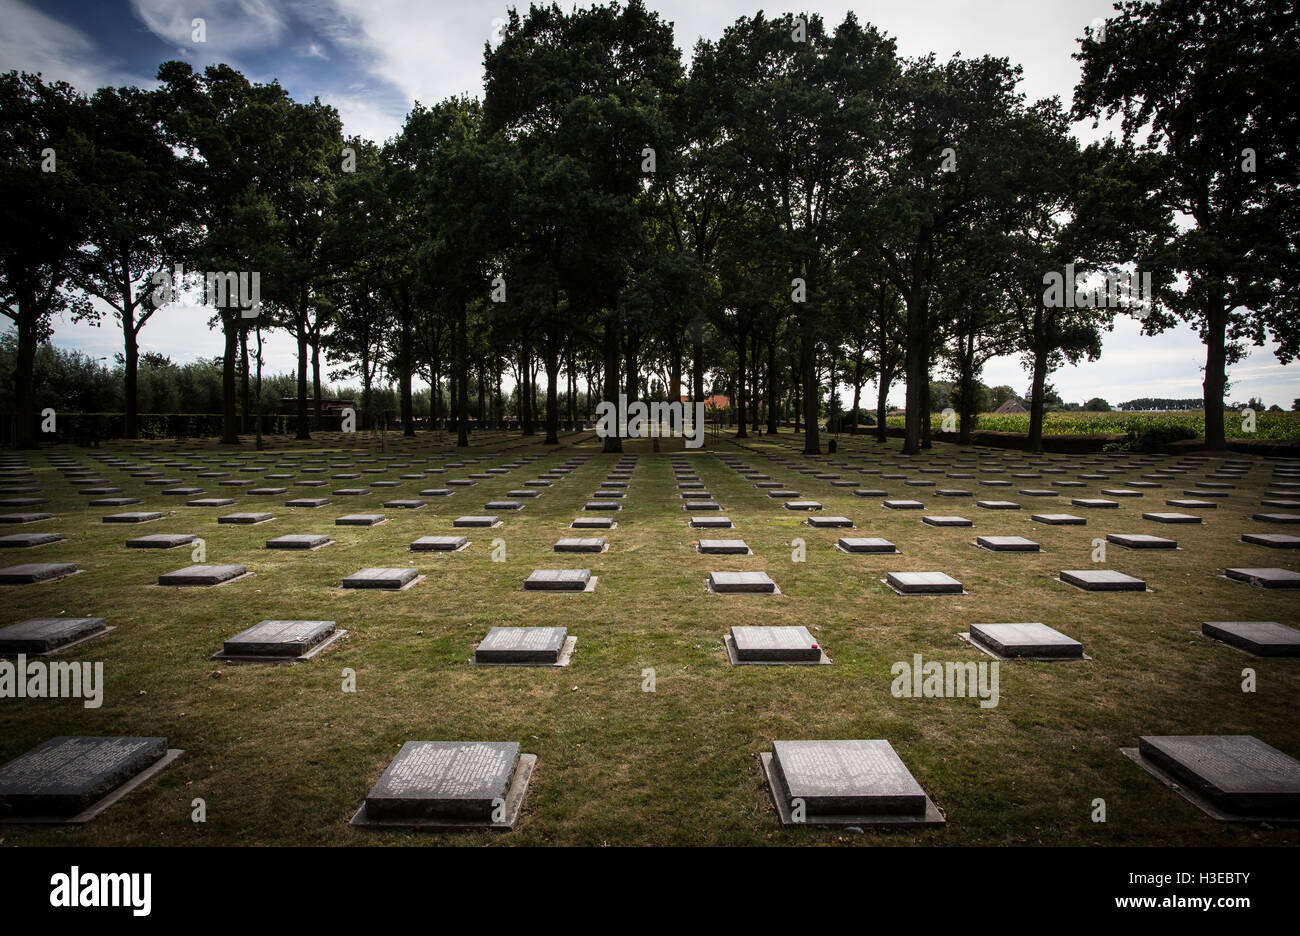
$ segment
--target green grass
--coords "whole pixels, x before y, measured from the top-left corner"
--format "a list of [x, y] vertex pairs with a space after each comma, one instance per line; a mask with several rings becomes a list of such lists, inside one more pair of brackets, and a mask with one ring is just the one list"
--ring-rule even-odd
[[[113, 470], [103, 473], [165, 519], [140, 526], [108, 525], [38, 453], [29, 456], [57, 518], [17, 529], [64, 532], [61, 544], [4, 553], [9, 562], [75, 560], [85, 572], [56, 583], [6, 588], [3, 623], [51, 615], [101, 615], [118, 629], [65, 655], [105, 663], [106, 704], [92, 711], [73, 700], [0, 700], [0, 761], [58, 734], [157, 734], [187, 753], [161, 776], [82, 828], [0, 830], [3, 844], [285, 844], [356, 845], [845, 844], [1295, 844], [1297, 833], [1215, 823], [1118, 753], [1147, 733], [1249, 733], [1300, 756], [1300, 661], [1254, 659], [1198, 635], [1201, 620], [1273, 620], [1296, 624], [1297, 596], [1230, 583], [1219, 576], [1224, 565], [1297, 567], [1294, 554], [1241, 544], [1269, 471], [1261, 466], [1200, 526], [1161, 526], [1140, 518], [1191, 483], [1171, 482], [1112, 511], [1070, 510], [1069, 496], [1097, 496], [1103, 481], [1050, 498], [1024, 498], [968, 481], [938, 481], [1025, 504], [1020, 512], [996, 512], [868, 475], [861, 484], [925, 501], [928, 513], [957, 513], [975, 520], [974, 530], [924, 527], [919, 512], [899, 512], [745, 453], [748, 463], [857, 522], [856, 535], [885, 536], [900, 546], [901, 556], [849, 556], [832, 548], [841, 531], [811, 529], [705, 451], [688, 455], [755, 556], [698, 556], [666, 457], [641, 439], [624, 445], [641, 456], [616, 530], [600, 533], [612, 546], [603, 556], [558, 556], [550, 551], [614, 462], [587, 433], [551, 450], [510, 436], [480, 438], [473, 451], [502, 451], [498, 464], [527, 451], [547, 451], [548, 458], [414, 511], [384, 510], [391, 522], [374, 528], [335, 527], [334, 518], [441, 484], [436, 476], [314, 510], [284, 508], [283, 500], [234, 493], [235, 507], [197, 509]], [[346, 824], [381, 771], [405, 740], [514, 740], [539, 757], [522, 820], [512, 833], [442, 835], [354, 830]], [[887, 738], [949, 820], [943, 828], [862, 834], [779, 826], [757, 759], [777, 738]], [[928, 660], [986, 660], [955, 637], [969, 622], [1043, 621], [1082, 641], [1093, 662], [1002, 664], [999, 707], [982, 710], [975, 699], [895, 699], [890, 666], [919, 652]], [[332, 619], [352, 635], [311, 662], [289, 666], [226, 665], [208, 660], [226, 636], [270, 618]], [[418, 536], [452, 532], [450, 523], [577, 451], [593, 453], [589, 462], [493, 530], [470, 531], [471, 548], [449, 555], [412, 554], [406, 546]], [[830, 667], [731, 667], [721, 637], [732, 624], [806, 623], [835, 661]], [[569, 668], [473, 667], [476, 641], [497, 624], [564, 625], [579, 639]], [[1148, 594], [1085, 594], [1052, 579], [1060, 568], [1091, 568], [1092, 539], [1108, 532], [1153, 532], [1179, 539], [1179, 551], [1130, 552], [1112, 545], [1106, 566], [1148, 579]], [[158, 574], [190, 564], [189, 550], [126, 550], [126, 538], [160, 531], [203, 535], [210, 563], [244, 563], [256, 575], [218, 588], [175, 591], [154, 586]], [[944, 570], [964, 582], [968, 596], [903, 598], [878, 582], [890, 570]], [[427, 580], [401, 593], [344, 593], [337, 582], [362, 567], [416, 565]], [[519, 587], [531, 569], [580, 565], [600, 576], [593, 594], [526, 594]], [[841, 437], [840, 462], [884, 456], [904, 473], [963, 454], [953, 445], [910, 460], [897, 455], [898, 445]], [[703, 587], [709, 570], [767, 570], [784, 596], [712, 596]], [[997, 555], [970, 545], [981, 534], [1024, 534], [1043, 544], [1042, 555]], [[336, 544], [308, 554], [264, 550], [266, 538], [294, 532], [329, 532]], [[261, 506], [277, 517], [254, 528], [216, 524], [217, 515]], [[1087, 527], [1043, 527], [1028, 519], [1038, 509], [1086, 515]], [[753, 450], [799, 458], [796, 437], [783, 435], [745, 442]], [[131, 443], [115, 451], [217, 451], [211, 443]], [[420, 457], [452, 450], [425, 434], [409, 446]], [[1258, 673], [1259, 692], [1240, 692], [1244, 667]], [[1097, 797], [1107, 800], [1108, 823], [1089, 821]], [[195, 797], [207, 802], [207, 823], [189, 821]], [[343, 669], [355, 669], [358, 692], [341, 692]], [[807, 542], [807, 562], [792, 562], [791, 540]], [[505, 540], [507, 561], [491, 562], [491, 540]], [[644, 669], [655, 669], [657, 692], [641, 692]], [[728, 437], [710, 443], [717, 452], [744, 452]], [[312, 445], [337, 451], [342, 437], [322, 436]], [[279, 451], [312, 451], [277, 438]]]
[[[1187, 428], [1204, 437], [1204, 411], [1131, 412], [1113, 411], [1109, 412], [1059, 411], [1045, 413], [1043, 435], [1133, 433], [1176, 426]], [[1227, 410], [1225, 414], [1225, 437], [1232, 439], [1300, 440], [1300, 412], [1256, 412], [1253, 431], [1248, 431], [1249, 425], [1239, 410]], [[1012, 414], [982, 413], [977, 416], [976, 429], [990, 431], [1028, 433], [1030, 418], [1028, 413]], [[890, 416], [886, 421], [888, 426], [899, 427], [906, 425], [904, 416]], [[932, 429], [942, 429], [943, 416], [937, 412], [931, 416]]]

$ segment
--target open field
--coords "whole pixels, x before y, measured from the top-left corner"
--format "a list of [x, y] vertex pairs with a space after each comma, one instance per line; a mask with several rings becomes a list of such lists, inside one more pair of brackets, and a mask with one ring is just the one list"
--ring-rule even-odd
[[[233, 507], [193, 508], [115, 467], [100, 473], [140, 505], [94, 509], [40, 452], [26, 455], [53, 519], [0, 532], [59, 531], [64, 542], [4, 552], [5, 563], [75, 561], [84, 572], [49, 584], [4, 587], [0, 624], [53, 615], [101, 616], [117, 629], [64, 655], [105, 662], [105, 705], [90, 711], [78, 700], [0, 699], [0, 762], [58, 734], [164, 735], [186, 754], [157, 779], [80, 829], [0, 829], [3, 844], [597, 845], [602, 844], [977, 844], [1296, 845], [1300, 832], [1216, 823], [1119, 754], [1142, 734], [1251, 734], [1300, 757], [1300, 659], [1256, 659], [1199, 635], [1202, 620], [1300, 622], [1300, 592], [1261, 589], [1225, 580], [1224, 566], [1300, 568], [1295, 552], [1242, 544], [1242, 532], [1296, 532], [1252, 520], [1272, 470], [1262, 459], [1197, 525], [1161, 525], [1141, 518], [1202, 479], [1218, 462], [1186, 462], [1187, 472], [1107, 511], [1067, 506], [1175, 460], [1129, 456], [1046, 456], [941, 444], [913, 459], [865, 438], [841, 437], [839, 454], [805, 461], [793, 435], [714, 440], [688, 457], [753, 556], [700, 556], [681, 501], [667, 460], [682, 440], [624, 442], [639, 457], [615, 530], [578, 534], [568, 528], [615, 461], [589, 432], [549, 449], [505, 435], [456, 451], [424, 434], [411, 444], [390, 435], [384, 457], [366, 440], [323, 434], [310, 445], [268, 439], [273, 451], [387, 471], [313, 490], [230, 468], [230, 477], [289, 486], [288, 495], [261, 497], [183, 472], [170, 475], [236, 501]], [[346, 823], [405, 740], [514, 740], [539, 757], [522, 819], [514, 832], [450, 835], [355, 830]], [[949, 821], [937, 829], [857, 834], [779, 825], [757, 761], [775, 739], [887, 738]], [[999, 705], [982, 709], [976, 699], [894, 698], [890, 666], [898, 660], [987, 661], [956, 638], [971, 622], [1042, 621], [1083, 642], [1091, 662], [1001, 664]], [[310, 662], [279, 667], [210, 662], [224, 638], [264, 619], [333, 619], [351, 635]], [[806, 624], [834, 661], [825, 667], [730, 667], [721, 640], [732, 624]], [[488, 628], [498, 624], [565, 625], [579, 641], [569, 668], [477, 667], [468, 661]], [[451, 518], [472, 513], [559, 461], [584, 452], [590, 460], [491, 530], [469, 530], [471, 548], [452, 554], [411, 553], [407, 545], [418, 536], [452, 533]], [[126, 550], [126, 538], [153, 533], [194, 533], [206, 539], [207, 562], [246, 564], [254, 576], [215, 588], [171, 590], [154, 585], [159, 574], [190, 565], [190, 550]], [[59, 451], [94, 469], [103, 455], [126, 455], [135, 463], [179, 452], [276, 471], [276, 456], [200, 443], [133, 443]], [[856, 523], [855, 531], [814, 530], [714, 456], [732, 454]], [[413, 510], [382, 509], [382, 502], [535, 452], [546, 457]], [[415, 566], [428, 578], [403, 593], [344, 593], [340, 578], [370, 566]], [[1110, 568], [1146, 579], [1149, 593], [1086, 594], [1054, 579], [1059, 569]], [[925, 511], [900, 511], [768, 460], [773, 454], [926, 503]], [[878, 580], [897, 570], [949, 572], [966, 586], [962, 596], [900, 597]], [[589, 567], [600, 582], [591, 594], [524, 593], [520, 585], [532, 569]], [[764, 570], [780, 585], [781, 596], [707, 595], [705, 576], [717, 570]], [[1109, 548], [1106, 563], [1092, 563], [1093, 539], [1109, 533], [1151, 533], [1178, 539], [1177, 551]], [[392, 479], [467, 456], [481, 462], [351, 498], [328, 493], [373, 478]], [[1042, 554], [996, 555], [971, 544], [981, 534], [1024, 535], [1042, 544]], [[1015, 493], [1115, 465], [1139, 467], [1044, 498]], [[833, 548], [840, 535], [881, 536], [899, 545], [899, 555], [848, 555]], [[304, 554], [262, 548], [273, 535], [329, 532], [335, 544]], [[551, 544], [571, 535], [604, 535], [612, 548], [599, 556], [557, 556]], [[164, 510], [164, 520], [132, 526], [100, 522], [116, 510]], [[880, 472], [965, 488], [974, 498], [945, 498]], [[390, 522], [369, 529], [334, 526], [338, 515], [382, 511]], [[267, 509], [276, 519], [256, 526], [217, 525], [218, 515]], [[1029, 519], [1037, 511], [1082, 514], [1087, 526], [1045, 526]], [[974, 528], [930, 528], [921, 514], [960, 514]], [[982, 510], [972, 502], [983, 497], [1019, 501], [1018, 511]], [[285, 508], [292, 496], [331, 496], [323, 509]], [[1065, 472], [1022, 481], [1011, 472], [1062, 467]], [[1258, 692], [1241, 692], [1243, 667], [1256, 670]], [[207, 823], [190, 821], [193, 798], [207, 801]], [[1090, 821], [1095, 798], [1106, 800], [1107, 822]], [[341, 691], [343, 669], [355, 669], [357, 692]], [[794, 539], [806, 540], [806, 562], [791, 561]], [[505, 562], [491, 561], [494, 538], [505, 541]], [[656, 692], [642, 692], [645, 669], [655, 670]], [[1011, 489], [978, 486], [992, 477], [1012, 480]], [[945, 473], [966, 471], [976, 478], [944, 481]]]
[[[1121, 411], [1101, 412], [1072, 411], [1046, 413], [1044, 419], [1044, 435], [1130, 433], [1172, 427], [1185, 427], [1204, 437], [1204, 411], [1125, 412]], [[1300, 413], [1259, 411], [1256, 415], [1254, 432], [1244, 428], [1241, 410], [1225, 410], [1225, 432], [1230, 439], [1300, 440]], [[1031, 417], [1028, 413], [1018, 414], [980, 413], [975, 428], [980, 430], [1027, 433]], [[904, 427], [904, 416], [890, 416], [886, 421], [889, 426]], [[943, 418], [940, 414], [932, 414], [932, 429], [940, 429]]]

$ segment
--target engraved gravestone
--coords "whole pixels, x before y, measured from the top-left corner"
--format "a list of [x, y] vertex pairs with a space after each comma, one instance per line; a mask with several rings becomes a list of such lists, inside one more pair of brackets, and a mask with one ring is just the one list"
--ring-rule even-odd
[[586, 589], [591, 579], [590, 571], [585, 569], [564, 569], [562, 570], [534, 570], [525, 581], [524, 586], [525, 590], [556, 591], [582, 591]]
[[888, 572], [886, 581], [897, 591], [905, 595], [922, 594], [961, 594], [964, 589], [961, 582], [942, 572]]
[[1202, 622], [1202, 633], [1206, 635], [1259, 656], [1274, 657], [1291, 657], [1300, 656], [1300, 630], [1273, 622]]
[[558, 663], [567, 638], [567, 629], [563, 627], [535, 627], [499, 626], [491, 628], [475, 652], [475, 661], [481, 663]]
[[0, 628], [0, 653], [13, 654], [39, 654], [48, 653], [60, 647], [106, 631], [107, 627], [104, 618], [53, 617], [29, 619]]
[[418, 570], [413, 568], [367, 568], [345, 577], [342, 581], [342, 587], [350, 589], [372, 589], [397, 590], [414, 581], [418, 576]]
[[56, 580], [75, 573], [77, 569], [76, 563], [27, 563], [0, 569], [0, 585], [13, 585], [32, 584]]
[[865, 537], [843, 537], [838, 540], [838, 545], [842, 550], [852, 553], [893, 553], [897, 552], [895, 544], [883, 538]]
[[298, 550], [313, 550], [329, 544], [333, 541], [328, 534], [290, 534], [268, 539], [265, 545], [269, 549]]
[[970, 636], [973, 642], [986, 647], [999, 656], [1051, 659], [1082, 658], [1083, 650], [1081, 643], [1040, 622], [1022, 623], [970, 624]]
[[777, 590], [775, 582], [764, 572], [712, 572], [709, 576], [709, 585], [715, 593], [773, 593]]
[[367, 795], [365, 805], [367, 816], [373, 820], [444, 818], [451, 819], [489, 821], [498, 804], [504, 803], [519, 760], [519, 744], [512, 742], [413, 742], [405, 743]]
[[1300, 588], [1300, 573], [1280, 568], [1229, 568], [1225, 570], [1227, 578], [1263, 588], [1292, 589]]
[[837, 740], [833, 741], [774, 741], [771, 762], [780, 793], [787, 805], [801, 799], [808, 817], [824, 815], [895, 815], [924, 816], [927, 808], [926, 795], [889, 743], [883, 740]]
[[1300, 817], [1300, 762], [1251, 735], [1185, 735], [1181, 736], [1144, 736], [1139, 739], [1139, 752], [1142, 758], [1162, 770], [1177, 782], [1224, 810], [1243, 816]]
[[77, 815], [126, 782], [163, 758], [167, 752], [167, 740], [159, 737], [90, 737], [56, 736], [0, 767], [0, 814], [7, 818], [51, 816], [65, 818]]
[[170, 549], [190, 544], [197, 538], [191, 534], [153, 534], [128, 540], [125, 544], [127, 548], [141, 548]]
[[1146, 591], [1146, 585], [1143, 580], [1112, 570], [1061, 570], [1059, 576], [1062, 581], [1088, 591]]
[[230, 656], [275, 657], [302, 657], [335, 634], [336, 625], [334, 621], [264, 620], [223, 642], [223, 653]]
[[410, 548], [415, 551], [455, 551], [467, 545], [469, 541], [466, 536], [425, 536], [417, 539], [410, 544]]
[[196, 586], [214, 586], [246, 574], [246, 567], [239, 565], [206, 565], [198, 564], [159, 576], [158, 582], [160, 586], [191, 587]]
[[742, 662], [817, 662], [821, 660], [823, 650], [805, 626], [734, 626], [729, 630], [737, 661]]

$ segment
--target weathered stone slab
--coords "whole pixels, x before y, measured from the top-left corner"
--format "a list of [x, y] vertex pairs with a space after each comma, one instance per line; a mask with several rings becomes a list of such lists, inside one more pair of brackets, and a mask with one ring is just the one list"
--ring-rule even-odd
[[854, 526], [853, 521], [846, 517], [840, 516], [811, 516], [805, 521], [807, 525], [816, 529], [839, 528], [851, 528]]
[[980, 500], [975, 502], [979, 508], [994, 510], [1017, 510], [1021, 509], [1021, 505], [1015, 502], [1000, 500]]
[[0, 548], [27, 548], [59, 542], [64, 539], [63, 534], [48, 532], [43, 533], [22, 533], [0, 536]]
[[342, 588], [355, 589], [399, 590], [415, 581], [419, 574], [416, 568], [366, 568], [345, 577], [342, 581]]
[[1253, 515], [1253, 519], [1257, 521], [1263, 522], [1283, 524], [1295, 524], [1300, 523], [1300, 514], [1278, 513], [1258, 513]]
[[822, 504], [818, 502], [810, 500], [799, 500], [797, 501], [789, 501], [785, 503], [784, 507], [789, 510], [806, 511], [822, 510]]
[[601, 538], [588, 538], [566, 537], [559, 540], [553, 545], [553, 551], [560, 552], [597, 553], [603, 552], [605, 547], [605, 540]]
[[930, 515], [922, 517], [922, 522], [927, 525], [938, 527], [966, 527], [973, 526], [973, 522], [966, 518], [958, 516], [948, 515]]
[[999, 656], [1014, 658], [1066, 659], [1083, 657], [1083, 648], [1081, 643], [1040, 622], [1022, 623], [971, 624], [970, 635], [972, 641], [987, 648]]
[[899, 592], [906, 595], [923, 594], [961, 594], [964, 589], [961, 582], [942, 572], [889, 572], [886, 579], [889, 585]]
[[417, 539], [410, 544], [410, 549], [417, 551], [456, 551], [468, 545], [469, 541], [466, 536], [425, 536]]
[[468, 515], [456, 518], [453, 522], [453, 527], [481, 527], [485, 528], [492, 527], [501, 522], [499, 517], [494, 515]]
[[350, 514], [336, 518], [335, 524], [346, 526], [373, 526], [384, 522], [385, 518], [383, 514]]
[[979, 546], [997, 552], [1037, 552], [1041, 549], [1040, 544], [1024, 537], [1016, 536], [978, 536], [976, 541]]
[[475, 661], [479, 663], [513, 663], [558, 664], [568, 638], [567, 628], [561, 627], [535, 627], [500, 626], [491, 628], [475, 651]]
[[777, 663], [800, 662], [820, 662], [824, 653], [818, 642], [804, 626], [733, 626], [729, 631], [737, 662], [770, 662]]
[[1300, 573], [1279, 568], [1229, 568], [1224, 571], [1229, 579], [1264, 588], [1289, 589], [1300, 588]]
[[287, 620], [264, 620], [223, 642], [223, 654], [234, 657], [296, 658], [306, 656], [316, 647], [328, 640], [336, 631], [335, 621]]
[[534, 570], [525, 581], [524, 586], [525, 590], [558, 591], [582, 591], [586, 590], [591, 579], [590, 571], [586, 569], [562, 569], [560, 570]]
[[1270, 657], [1300, 657], [1300, 630], [1273, 622], [1202, 622], [1202, 633], [1256, 655]]
[[1088, 591], [1146, 591], [1146, 584], [1143, 580], [1112, 570], [1061, 570], [1059, 576], [1062, 581]]
[[268, 539], [265, 545], [269, 549], [296, 550], [314, 550], [332, 543], [332, 538], [326, 534], [290, 534]]
[[719, 594], [734, 593], [773, 593], [777, 591], [776, 583], [764, 572], [712, 572], [709, 576], [709, 585], [714, 592]]
[[29, 619], [0, 628], [0, 654], [43, 654], [107, 631], [106, 621], [102, 618], [53, 617]]
[[215, 586], [248, 573], [246, 567], [241, 565], [205, 565], [201, 564], [192, 566], [159, 576], [158, 582], [160, 586], [189, 587], [204, 587]]
[[1241, 542], [1273, 548], [1295, 548], [1300, 547], [1300, 537], [1283, 534], [1268, 534], [1246, 533], [1241, 535]]
[[1144, 534], [1123, 534], [1113, 533], [1106, 536], [1108, 542], [1130, 549], [1176, 549], [1178, 544], [1175, 540]]
[[1032, 514], [1030, 520], [1049, 525], [1085, 525], [1087, 521], [1083, 518], [1068, 514], [1053, 513], [1051, 514]]
[[235, 502], [233, 498], [201, 498], [192, 500], [186, 502], [187, 506], [194, 507], [216, 507], [233, 505]]
[[1202, 522], [1202, 518], [1198, 516], [1174, 512], [1147, 512], [1142, 514], [1143, 519], [1158, 523], [1171, 524], [1198, 524]]
[[254, 525], [270, 521], [275, 518], [271, 513], [265, 512], [243, 512], [223, 516], [218, 518], [218, 524]]
[[78, 566], [74, 563], [27, 563], [0, 569], [0, 585], [13, 585], [32, 584], [60, 579], [76, 572]]
[[147, 549], [171, 549], [191, 544], [197, 537], [192, 534], [153, 534], [128, 540], [125, 544], [126, 548]]
[[732, 521], [727, 517], [718, 516], [716, 517], [695, 517], [690, 520], [690, 526], [693, 528], [708, 529], [727, 528], [732, 528]]
[[843, 537], [838, 540], [839, 549], [852, 553], [893, 553], [897, 552], [895, 544], [883, 538], [865, 537]]
[[44, 520], [51, 519], [53, 515], [48, 513], [30, 512], [18, 512], [0, 515], [0, 523], [17, 524], [22, 524], [36, 522]]
[[749, 547], [743, 540], [723, 539], [700, 539], [697, 545], [698, 551], [703, 554], [749, 554]]
[[1243, 817], [1300, 817], [1300, 762], [1253, 736], [1247, 735], [1184, 735], [1180, 736], [1142, 736], [1139, 740], [1139, 755], [1175, 781], [1221, 810]]
[[442, 819], [490, 824], [494, 810], [505, 804], [520, 757], [519, 744], [511, 742], [417, 742], [406, 742], [367, 795], [364, 808], [368, 819], [377, 821]]
[[802, 803], [805, 821], [821, 816], [898, 816], [925, 817], [928, 797], [901, 761], [887, 740], [836, 740], [831, 741], [774, 741], [771, 762], [775, 782], [774, 795], [779, 797], [788, 810], [797, 802]]
[[167, 755], [167, 740], [160, 737], [124, 737], [120, 738], [56, 736], [0, 767], [0, 816], [12, 820], [42, 817], [69, 819], [85, 811], [139, 774], [161, 761]]
[[285, 506], [290, 507], [297, 507], [311, 509], [317, 509], [328, 505], [332, 502], [327, 498], [296, 498], [285, 502]]
[[900, 510], [918, 510], [924, 508], [924, 503], [915, 500], [903, 499], [887, 499], [882, 502], [882, 506], [889, 509]]

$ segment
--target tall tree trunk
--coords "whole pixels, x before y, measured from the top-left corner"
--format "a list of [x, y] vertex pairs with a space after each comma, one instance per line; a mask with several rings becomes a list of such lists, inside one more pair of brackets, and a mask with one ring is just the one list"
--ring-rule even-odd
[[[1028, 445], [1030, 451], [1039, 455], [1043, 452], [1042, 435], [1044, 416], [1044, 390], [1046, 381], [1047, 363], [1050, 350], [1041, 339], [1035, 345], [1033, 353], [1033, 364], [1031, 385], [1030, 422]], [[1036, 324], [1040, 314], [1036, 313]]]
[[405, 307], [400, 317], [399, 346], [399, 411], [403, 429], [403, 436], [411, 438], [415, 437], [413, 396], [414, 342], [412, 316], [409, 310], [409, 303], [404, 303]]
[[1226, 432], [1224, 414], [1224, 399], [1226, 380], [1226, 331], [1227, 319], [1222, 300], [1214, 299], [1206, 315], [1206, 340], [1207, 352], [1203, 392], [1205, 432], [1204, 436], [1206, 448], [1212, 451], [1226, 451]]
[[858, 435], [859, 412], [861, 400], [861, 392], [863, 381], [863, 362], [862, 355], [858, 354], [855, 359], [854, 364], [853, 391], [853, 402], [852, 406], [853, 418], [850, 434]]
[[877, 422], [875, 434], [876, 440], [880, 443], [886, 442], [888, 437], [887, 430], [887, 399], [893, 376], [892, 369], [881, 369], [878, 379], [878, 385], [876, 414]]
[[907, 297], [907, 337], [905, 358], [906, 392], [905, 436], [903, 454], [919, 454], [922, 446], [923, 423], [928, 423], [928, 414], [925, 410], [927, 403], [926, 330], [928, 317], [925, 296], [921, 287], [914, 285]]
[[309, 359], [307, 333], [305, 325], [305, 311], [300, 310], [295, 317], [295, 334], [297, 346], [297, 390], [296, 413], [297, 423], [296, 440], [307, 440], [311, 438], [309, 429], [308, 414], [307, 377]]
[[[620, 330], [617, 312], [611, 309], [606, 314], [604, 333], [604, 374], [605, 382], [604, 391], [605, 401], [617, 405], [619, 393]], [[619, 425], [617, 417], [614, 421], [614, 432], [606, 435], [603, 441], [603, 452], [608, 453], [619, 453], [623, 451]]]
[[746, 423], [746, 373], [747, 331], [742, 328], [738, 330], [736, 346], [737, 352], [737, 362], [735, 391], [736, 397], [734, 404], [737, 420], [737, 431], [736, 435], [737, 439], [748, 438]]
[[[544, 445], [558, 445], [559, 412], [558, 389], [560, 343], [553, 330], [548, 330], [545, 339], [545, 367], [547, 383], [546, 397], [547, 401]], [[552, 296], [552, 311], [558, 303], [558, 293]]]
[[17, 322], [18, 344], [14, 375], [15, 412], [14, 417], [14, 437], [17, 449], [34, 449], [38, 447], [37, 421], [35, 407], [34, 378], [35, 359], [37, 350], [37, 325], [39, 318], [37, 311], [37, 296], [35, 288], [23, 290], [19, 303], [19, 314]]
[[819, 431], [818, 421], [820, 396], [815, 365], [815, 341], [809, 328], [805, 328], [805, 332], [800, 346], [800, 365], [803, 388], [802, 394], [803, 398], [805, 445], [802, 454], [809, 455], [820, 454]]
[[459, 303], [458, 308], [455, 337], [455, 360], [457, 443], [458, 448], [469, 447], [468, 419], [468, 371], [467, 348], [467, 313], [464, 303]]
[[223, 395], [222, 444], [239, 444], [236, 408], [236, 371], [239, 343], [239, 311], [226, 309], [221, 312], [225, 343], [225, 352], [223, 362]]
[[250, 431], [251, 400], [250, 377], [250, 367], [248, 349], [248, 330], [241, 321], [240, 334], [240, 413], [241, 432], [246, 433]]
[[778, 414], [777, 410], [779, 378], [776, 363], [776, 335], [774, 330], [768, 342], [766, 368], [767, 378], [766, 389], [767, 429], [768, 434], [776, 434], [778, 426]]
[[138, 337], [133, 324], [134, 312], [129, 308], [122, 318], [124, 334], [124, 401], [125, 417], [124, 434], [127, 439], [137, 439], [139, 435], [138, 428], [138, 364], [139, 354]]

